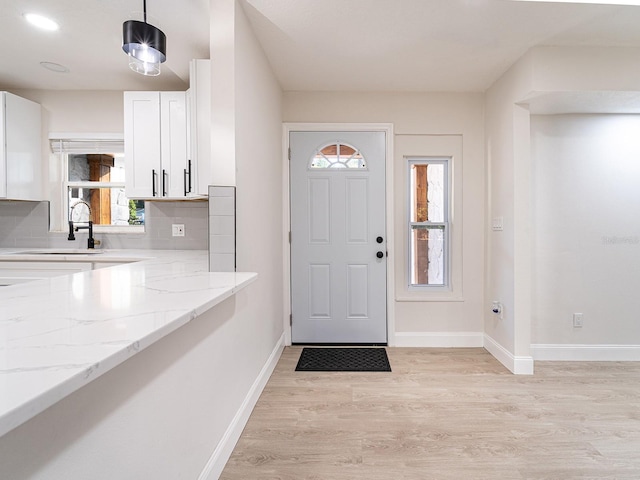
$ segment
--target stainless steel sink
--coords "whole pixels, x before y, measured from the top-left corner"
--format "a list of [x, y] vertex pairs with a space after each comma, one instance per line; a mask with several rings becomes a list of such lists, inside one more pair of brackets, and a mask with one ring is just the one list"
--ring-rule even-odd
[[13, 252], [14, 255], [93, 255], [100, 254], [104, 253], [104, 250], [94, 249], [56, 249], [54, 248], [52, 249], [31, 250], [25, 251]]

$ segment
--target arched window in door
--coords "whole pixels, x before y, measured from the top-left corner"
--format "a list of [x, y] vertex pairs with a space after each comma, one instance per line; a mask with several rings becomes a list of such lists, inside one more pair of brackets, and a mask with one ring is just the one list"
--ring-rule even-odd
[[310, 164], [309, 168], [314, 169], [366, 169], [366, 163], [364, 158], [360, 151], [351, 145], [336, 142], [325, 146], [318, 150], [312, 158]]

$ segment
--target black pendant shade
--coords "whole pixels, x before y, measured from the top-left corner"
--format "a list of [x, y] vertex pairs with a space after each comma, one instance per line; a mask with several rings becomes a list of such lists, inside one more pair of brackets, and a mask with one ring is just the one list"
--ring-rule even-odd
[[128, 20], [123, 23], [123, 42], [122, 49], [128, 55], [130, 60], [129, 65], [133, 70], [139, 73], [150, 76], [155, 76], [160, 74], [160, 64], [166, 61], [166, 36], [161, 30], [146, 22], [146, 0], [144, 1], [144, 22], [133, 20]]

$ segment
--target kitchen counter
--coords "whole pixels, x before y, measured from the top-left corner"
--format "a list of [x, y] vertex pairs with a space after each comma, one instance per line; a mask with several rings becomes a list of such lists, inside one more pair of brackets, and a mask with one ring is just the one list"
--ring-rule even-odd
[[208, 253], [204, 251], [115, 250], [93, 255], [73, 254], [59, 255], [24, 253], [29, 249], [0, 249], [0, 261], [57, 261], [129, 263], [0, 288], [0, 437], [152, 344], [236, 293], [257, 278], [256, 273], [208, 273]]

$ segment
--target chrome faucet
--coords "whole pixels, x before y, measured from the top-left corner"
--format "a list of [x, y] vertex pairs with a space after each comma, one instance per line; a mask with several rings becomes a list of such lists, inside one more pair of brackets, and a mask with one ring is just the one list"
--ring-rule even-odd
[[87, 206], [89, 213], [89, 218], [87, 226], [75, 226], [75, 230], [76, 232], [82, 229], [88, 229], [88, 249], [95, 249], [95, 241], [93, 237], [93, 223], [91, 220], [91, 208], [89, 204], [84, 201], [80, 200], [71, 207], [69, 214], [68, 222], [69, 226], [69, 231], [68, 240], [71, 241], [75, 240], [74, 229], [74, 223], [72, 219], [72, 215], [74, 208], [80, 204], [83, 204]]

